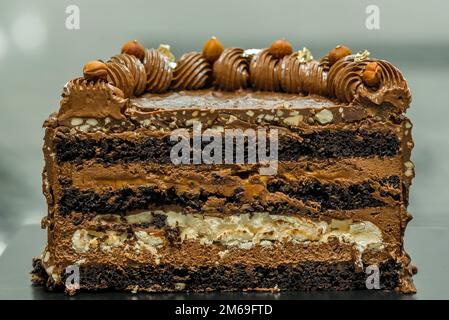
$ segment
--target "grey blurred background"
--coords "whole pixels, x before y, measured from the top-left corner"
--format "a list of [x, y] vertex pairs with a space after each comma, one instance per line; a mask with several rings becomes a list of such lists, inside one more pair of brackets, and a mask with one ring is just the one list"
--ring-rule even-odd
[[[416, 146], [413, 154], [417, 175], [412, 188], [410, 209], [415, 217], [411, 225], [436, 227], [449, 226], [448, 212], [449, 149], [449, 107], [444, 99], [448, 91], [449, 23], [447, 16], [449, 2], [441, 0], [413, 1], [343, 0], [339, 1], [245, 0], [135, 1], [81, 1], [71, 0], [9, 1], [1, 0], [0, 11], [0, 254], [21, 225], [38, 223], [46, 213], [46, 206], [41, 191], [41, 171], [43, 164], [41, 149], [43, 133], [42, 122], [52, 112], [57, 110], [62, 87], [68, 80], [81, 74], [82, 66], [86, 61], [99, 58], [106, 59], [119, 51], [122, 44], [130, 39], [138, 39], [147, 47], [156, 47], [161, 43], [171, 44], [175, 55], [192, 50], [200, 50], [204, 41], [214, 34], [227, 46], [239, 46], [245, 48], [259, 48], [268, 46], [275, 38], [284, 37], [291, 41], [297, 49], [306, 45], [318, 59], [332, 47], [340, 43], [348, 45], [355, 51], [368, 48], [373, 56], [388, 59], [402, 70], [409, 82], [414, 100], [408, 115], [413, 121]], [[368, 15], [365, 11], [368, 5], [377, 5], [380, 10], [380, 30], [369, 30], [364, 23]], [[66, 29], [66, 7], [75, 4], [80, 10], [80, 30]]]

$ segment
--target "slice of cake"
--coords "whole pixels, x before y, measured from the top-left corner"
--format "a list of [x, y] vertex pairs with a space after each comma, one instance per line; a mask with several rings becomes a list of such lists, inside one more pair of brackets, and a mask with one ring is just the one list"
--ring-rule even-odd
[[296, 52], [286, 40], [275, 41], [268, 50], [225, 48], [213, 37], [200, 52], [185, 53], [176, 62], [167, 45], [156, 49], [145, 49], [136, 41], [127, 43], [120, 54], [106, 62], [94, 61], [85, 65], [83, 77], [69, 81], [65, 87], [59, 112], [51, 115], [45, 123], [43, 188], [49, 211], [42, 224], [48, 233], [48, 243], [40, 258], [34, 260], [33, 281], [55, 289], [64, 288], [68, 291], [105, 289], [139, 291], [283, 290], [387, 289], [407, 293], [416, 291], [410, 278], [415, 271], [403, 246], [404, 231], [411, 217], [407, 210], [409, 188], [415, 171], [409, 155], [413, 146], [410, 122], [404, 114], [411, 101], [410, 92], [402, 73], [387, 61], [370, 58], [367, 51], [354, 54], [344, 46], [334, 48], [318, 62], [306, 48]]

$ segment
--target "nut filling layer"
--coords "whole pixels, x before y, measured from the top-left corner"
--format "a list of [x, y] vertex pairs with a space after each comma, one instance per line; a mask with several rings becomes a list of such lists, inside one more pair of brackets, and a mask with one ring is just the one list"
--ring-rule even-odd
[[[244, 214], [222, 217], [205, 216], [198, 214], [184, 214], [177, 212], [155, 211], [157, 212], [143, 212], [138, 214], [126, 216], [127, 222], [133, 224], [151, 224], [155, 216], [164, 216], [168, 228], [177, 230], [179, 241], [197, 241], [202, 245], [220, 244], [226, 247], [237, 247], [241, 249], [249, 249], [256, 245], [269, 246], [277, 242], [307, 243], [309, 244], [326, 242], [333, 238], [345, 243], [353, 244], [361, 256], [366, 248], [375, 249], [383, 249], [382, 233], [379, 228], [369, 221], [354, 222], [350, 220], [333, 220], [329, 223], [324, 221], [317, 222], [307, 218], [272, 215], [265, 213]], [[93, 230], [79, 229], [72, 235], [72, 247], [77, 252], [82, 253], [98, 248], [104, 252], [109, 252], [114, 248], [133, 251], [147, 250], [156, 255], [159, 247], [170, 245], [166, 231], [159, 229], [133, 231], [133, 235], [112, 231], [97, 232]], [[103, 217], [97, 216], [97, 220], [100, 224]], [[111, 221], [112, 217], [108, 214], [107, 221]], [[116, 220], [120, 221], [120, 216], [116, 215]]]

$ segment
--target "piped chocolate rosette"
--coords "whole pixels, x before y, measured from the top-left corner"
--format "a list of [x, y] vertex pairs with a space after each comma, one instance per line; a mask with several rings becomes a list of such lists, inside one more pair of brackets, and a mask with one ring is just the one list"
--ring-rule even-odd
[[347, 103], [351, 103], [359, 101], [365, 103], [372, 103], [376, 105], [391, 105], [397, 108], [403, 112], [410, 105], [411, 99], [411, 94], [406, 81], [399, 70], [387, 61], [368, 58], [368, 54], [366, 52], [353, 55], [349, 55], [335, 62], [330, 69], [328, 78], [329, 94], [341, 101]]
[[272, 91], [302, 94], [315, 94], [327, 96], [327, 69], [316, 61], [314, 61], [311, 53], [307, 48], [294, 52], [290, 43], [284, 39], [273, 42], [270, 48], [263, 50], [252, 57], [250, 65], [250, 77], [252, 85], [255, 90], [266, 91]]
[[243, 57], [244, 49], [236, 48], [228, 48], [223, 52], [215, 63], [214, 62], [213, 71], [214, 85], [219, 89], [227, 91], [232, 91], [247, 88], [249, 77], [249, 68], [247, 60]]
[[279, 74], [278, 70], [280, 67], [280, 59], [273, 56], [269, 49], [263, 49], [260, 53], [256, 55], [251, 59], [250, 66], [250, 79], [252, 87], [256, 90], [263, 91], [281, 91], [281, 81], [278, 75]]
[[206, 59], [201, 53], [197, 52], [192, 52], [182, 55], [178, 62], [174, 71], [171, 89], [176, 90], [193, 90], [200, 89], [205, 87], [209, 79], [212, 69], [209, 63]]
[[290, 55], [284, 57], [279, 68], [279, 80], [280, 78], [282, 88], [285, 92], [290, 93], [319, 94], [317, 95], [327, 96], [327, 72], [320, 63], [314, 60], [310, 52], [307, 48], [303, 48], [303, 49]]
[[[159, 93], [164, 92], [169, 88], [173, 78], [173, 71], [171, 65], [170, 65], [172, 57], [165, 55], [162, 50], [150, 49], [146, 49], [145, 52], [144, 64], [147, 78], [146, 85], [146, 91], [151, 92]], [[160, 46], [163, 48], [165, 46]]]
[[108, 71], [107, 81], [111, 84], [122, 90], [127, 98], [141, 95], [145, 92], [147, 76], [144, 65], [135, 56], [124, 53], [114, 56], [106, 64]]

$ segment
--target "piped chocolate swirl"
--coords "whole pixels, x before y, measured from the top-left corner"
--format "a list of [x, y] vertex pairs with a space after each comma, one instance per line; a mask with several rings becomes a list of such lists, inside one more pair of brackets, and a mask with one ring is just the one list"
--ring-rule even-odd
[[106, 63], [107, 69], [107, 79], [109, 83], [122, 90], [126, 98], [128, 98], [142, 95], [145, 90], [146, 82], [146, 73], [143, 64], [135, 56], [126, 54], [122, 54], [111, 57], [111, 60]]
[[[391, 105], [403, 111], [408, 107], [411, 101], [411, 96], [410, 91], [406, 82], [400, 71], [388, 62], [383, 60], [366, 59], [358, 60], [356, 55], [350, 55], [336, 62], [330, 69], [328, 79], [329, 94], [334, 97], [345, 103], [360, 102], [369, 102], [378, 105], [386, 104]], [[380, 71], [380, 81], [375, 87], [365, 84], [363, 77], [363, 73], [368, 63], [376, 62]]]
[[200, 89], [204, 87], [208, 81], [210, 75], [212, 70], [210, 65], [201, 53], [195, 52], [185, 53], [177, 62], [177, 65], [174, 71], [171, 89], [176, 90], [191, 90]]
[[252, 86], [255, 90], [266, 91], [281, 91], [281, 85], [279, 77], [280, 59], [276, 58], [271, 54], [269, 49], [263, 49], [260, 53], [253, 56], [250, 63], [250, 79]]
[[317, 95], [327, 96], [327, 73], [320, 63], [316, 61], [301, 61], [298, 53], [294, 53], [283, 58], [278, 69], [280, 79], [282, 88], [285, 92], [290, 93], [319, 94]]
[[233, 91], [245, 88], [247, 87], [249, 76], [248, 64], [246, 60], [243, 56], [243, 50], [239, 48], [227, 48], [220, 56], [213, 66], [213, 73], [214, 83], [217, 88], [228, 91]]
[[153, 49], [147, 49], [145, 52], [144, 64], [146, 73], [146, 91], [158, 93], [166, 91], [170, 86], [173, 76], [173, 72], [169, 62], [167, 58], [161, 53], [157, 50]]

